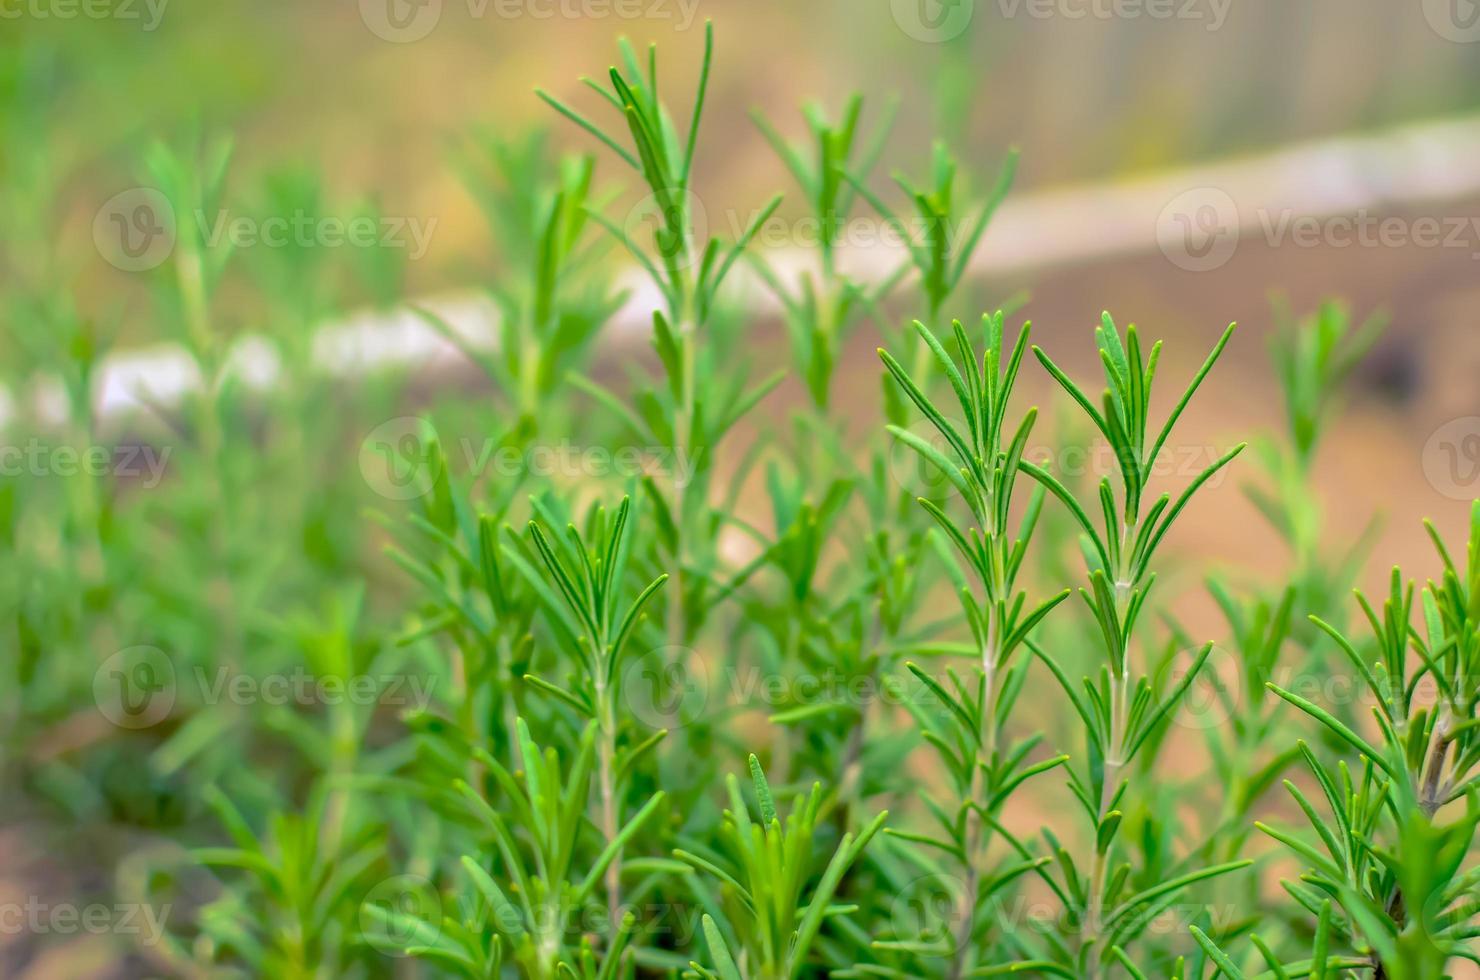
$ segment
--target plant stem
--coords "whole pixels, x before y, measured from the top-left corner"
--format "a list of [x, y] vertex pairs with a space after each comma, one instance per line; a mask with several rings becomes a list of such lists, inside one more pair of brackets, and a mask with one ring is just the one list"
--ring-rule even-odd
[[[1127, 665], [1121, 667], [1121, 674], [1111, 673], [1111, 727], [1107, 753], [1103, 763], [1101, 795], [1096, 822], [1096, 832], [1107, 815], [1124, 762], [1121, 758], [1127, 714], [1127, 690], [1129, 686], [1129, 674]], [[1098, 938], [1103, 918], [1103, 890], [1108, 860], [1108, 847], [1103, 850], [1096, 844], [1085, 911], [1080, 931], [1080, 955]], [[1092, 977], [1101, 976], [1101, 964], [1096, 959]]]
[[1122, 528], [1120, 542], [1120, 568], [1115, 570], [1114, 590], [1118, 615], [1123, 617], [1128, 608], [1133, 583], [1131, 579], [1131, 550], [1129, 546], [1133, 544], [1139, 522], [1139, 517], [1135, 520], [1122, 522]]
[[1448, 733], [1448, 718], [1440, 722], [1427, 764], [1427, 771], [1419, 800], [1420, 806], [1427, 818], [1432, 819], [1442, 804], [1441, 780], [1451, 739]]
[[[1405, 923], [1406, 914], [1404, 897], [1400, 887], [1395, 885], [1387, 903], [1385, 907], [1385, 913], [1390, 920], [1395, 923], [1400, 932]], [[1373, 980], [1386, 980], [1390, 976], [1375, 949], [1371, 954], [1371, 960], [1373, 971]]]
[[[964, 971], [973, 933], [979, 886], [979, 873], [976, 857], [981, 847], [983, 832], [983, 820], [974, 808], [968, 811], [967, 859], [960, 917], [952, 936], [952, 961], [947, 980], [960, 980]], [[973, 794], [976, 789], [977, 778], [973, 778]], [[974, 772], [980, 772], [980, 766], [976, 766]]]
[[984, 685], [982, 710], [983, 737], [986, 761], [991, 766], [997, 750], [998, 730], [996, 715], [997, 693], [997, 681], [1001, 622], [999, 617], [992, 616], [989, 610], [990, 621], [987, 642], [982, 652], [982, 663], [984, 678]]
[[[988, 606], [989, 623], [987, 640], [981, 652], [983, 676], [982, 726], [967, 799], [976, 800], [991, 788], [984, 785], [983, 772], [994, 767], [997, 750], [998, 730], [996, 715], [997, 683], [1001, 621]], [[959, 980], [965, 969], [975, 923], [980, 876], [978, 863], [984, 834], [984, 822], [978, 809], [967, 809], [967, 836], [965, 844], [965, 878], [960, 917], [953, 936], [952, 964], [948, 975], [950, 980]]]
[[[598, 706], [598, 778], [601, 812], [601, 832], [609, 843], [617, 836], [617, 818], [614, 779], [616, 750], [615, 745], [614, 713], [606, 677], [599, 673], [596, 684], [596, 699]], [[614, 928], [620, 924], [620, 879], [622, 855], [620, 849], [604, 873], [609, 916]]]
[[[684, 567], [687, 559], [686, 506], [688, 501], [687, 484], [675, 468], [672, 505], [675, 534], [674, 566], [671, 572], [673, 598], [668, 607], [668, 639], [670, 646], [683, 647], [687, 638], [687, 626], [683, 595]], [[673, 429], [676, 453], [693, 453], [693, 425], [696, 412], [695, 378], [696, 368], [696, 325], [686, 316], [677, 326], [680, 355], [679, 404], [676, 408]]]
[[[1081, 952], [1097, 939], [1103, 919], [1102, 894], [1105, 873], [1108, 860], [1108, 851], [1100, 851], [1097, 846], [1092, 866], [1088, 900], [1084, 921], [1081, 926]], [[1095, 969], [1095, 975], [1099, 973], [1098, 964]]]
[[1111, 696], [1111, 711], [1109, 739], [1106, 755], [1103, 761], [1102, 784], [1098, 821], [1103, 821], [1109, 809], [1124, 762], [1121, 757], [1128, 711], [1129, 664], [1122, 666], [1118, 675], [1112, 671], [1110, 676]]
[[[683, 467], [674, 466], [671, 514], [674, 530], [674, 546], [666, 612], [667, 647], [662, 656], [664, 673], [667, 677], [677, 652], [686, 647], [689, 628], [685, 605], [685, 567], [688, 555], [688, 538], [686, 516], [688, 502], [687, 483], [681, 475]], [[680, 352], [679, 404], [675, 408], [672, 429], [675, 459], [681, 453], [691, 453], [693, 420], [695, 416], [695, 347], [697, 327], [686, 315], [675, 324]], [[670, 751], [658, 755], [658, 767], [665, 780], [670, 777], [667, 761], [671, 756]]]

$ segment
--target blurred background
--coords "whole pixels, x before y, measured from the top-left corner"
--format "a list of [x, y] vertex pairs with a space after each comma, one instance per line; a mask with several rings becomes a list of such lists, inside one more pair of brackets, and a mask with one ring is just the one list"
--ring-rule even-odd
[[[711, 232], [731, 238], [779, 187], [789, 194], [757, 249], [783, 271], [802, 261], [804, 201], [749, 114], [757, 109], [788, 139], [806, 132], [801, 106], [814, 100], [836, 117], [852, 92], [864, 92], [867, 127], [896, 99], [897, 116], [870, 184], [888, 202], [903, 201], [888, 172], [927, 173], [935, 139], [956, 152], [968, 187], [984, 194], [1011, 146], [1022, 153], [1014, 184], [948, 314], [968, 321], [1003, 301], [1034, 322], [1034, 339], [1079, 378], [1098, 370], [1089, 336], [1103, 309], [1167, 341], [1168, 387], [1189, 376], [1229, 321], [1241, 328], [1184, 424], [1186, 443], [1220, 447], [1280, 426], [1286, 410], [1268, 346], [1277, 323], [1339, 298], [1356, 322], [1378, 316], [1389, 325], [1355, 369], [1308, 475], [1327, 520], [1325, 543], [1341, 554], [1370, 532], [1362, 583], [1377, 586], [1394, 562], [1422, 578], [1434, 570], [1422, 517], [1457, 542], [1480, 480], [1480, 7], [1468, 0], [825, 0], [806, 4], [687, 0], [213, 0], [0, 0], [0, 382], [0, 417], [12, 448], [48, 431], [119, 450], [197, 440], [223, 460], [217, 476], [173, 503], [40, 479], [1, 492], [7, 656], [21, 680], [0, 694], [8, 771], [0, 849], [14, 894], [93, 887], [137, 847], [140, 829], [194, 820], [177, 782], [231, 726], [193, 730], [147, 771], [128, 768], [107, 724], [76, 707], [106, 653], [143, 641], [245, 656], [309, 629], [283, 610], [336, 609], [347, 573], [368, 578], [372, 604], [397, 590], [361, 507], [386, 503], [354, 461], [365, 432], [416, 405], [439, 404], [456, 431], [479, 432], [486, 382], [454, 345], [406, 311], [412, 301], [439, 310], [475, 348], [494, 319], [485, 289], [528, 251], [490, 231], [499, 204], [478, 193], [479, 147], [545, 130], [553, 148], [596, 154], [596, 183], [618, 222], [639, 196], [634, 173], [538, 99], [536, 86], [593, 117], [609, 108], [580, 81], [616, 60], [618, 35], [662, 47], [663, 85], [685, 114], [711, 19], [718, 39], [694, 187]], [[1186, 515], [1171, 549], [1258, 578], [1292, 559], [1232, 476]], [[203, 237], [238, 235], [231, 264], [199, 272], [212, 286], [209, 322], [161, 284], [179, 229], [154, 223], [170, 169], [160, 147], [189, 147], [205, 165], [190, 176]], [[879, 413], [878, 331], [863, 325], [840, 353], [836, 409], [865, 443]], [[605, 259], [629, 293], [597, 346], [593, 374], [618, 374], [624, 350], [646, 356], [652, 297], [615, 249]], [[175, 411], [201, 384], [203, 358], [252, 391], [292, 390], [276, 426], [249, 412], [235, 420]], [[788, 363], [775, 303], [751, 278], [729, 298], [739, 357], [768, 368]], [[16, 957], [31, 977], [110, 975], [116, 952], [104, 940]], [[873, 225], [844, 249], [859, 275], [885, 276], [904, 253]], [[54, 855], [57, 808], [88, 825], [86, 867]], [[263, 437], [263, 458], [249, 464], [225, 452], [233, 425]], [[261, 248], [268, 221], [302, 215], [316, 231]], [[806, 395], [790, 377], [763, 410], [779, 420]], [[1193, 627], [1215, 622], [1211, 601], [1188, 594], [1182, 613]], [[1023, 405], [1053, 398], [1046, 375], [1025, 371]], [[356, 219], [369, 219], [373, 239], [345, 241]], [[306, 373], [332, 380], [321, 388], [288, 382]], [[758, 493], [741, 498], [741, 512], [766, 510]]]
[[[1210, 338], [1231, 319], [1246, 326], [1219, 391], [1233, 416], [1259, 417], [1265, 361], [1260, 334], [1270, 321], [1269, 293], [1282, 291], [1296, 311], [1339, 295], [1360, 315], [1385, 309], [1394, 326], [1372, 359], [1354, 413], [1341, 421], [1353, 454], [1331, 454], [1370, 479], [1331, 474], [1343, 489], [1332, 505], [1359, 515], [1384, 502], [1399, 505], [1404, 541], [1424, 507], [1443, 513], [1449, 498], [1428, 491], [1415, 451], [1442, 422], [1480, 412], [1473, 376], [1480, 354], [1468, 293], [1480, 247], [1480, 116], [1480, 25], [1469, 22], [1465, 0], [1282, 3], [1217, 0], [906, 0], [796, 5], [684, 0], [372, 0], [310, 4], [188, 5], [177, 0], [6, 0], [0, 80], [0, 149], [7, 220], [4, 254], [9, 402], [30, 400], [26, 321], [49, 315], [36, 298], [66, 288], [82, 316], [108, 323], [120, 351], [171, 339], [148, 301], [149, 277], [115, 267], [94, 243], [98, 216], [150, 183], [144, 164], [150, 142], [230, 132], [236, 145], [226, 191], [232, 215], [262, 213], [291, 200], [346, 219], [369, 205], [407, 227], [390, 258], [350, 246], [322, 263], [351, 267], [323, 300], [327, 316], [386, 304], [403, 292], [419, 299], [478, 291], [500, 259], [455, 158], [474, 133], [511, 137], [545, 127], [563, 149], [602, 150], [537, 99], [536, 85], [590, 113], [598, 104], [578, 80], [615, 60], [615, 35], [663, 45], [667, 79], [688, 85], [699, 61], [704, 21], [715, 21], [719, 42], [695, 185], [719, 233], [789, 180], [747, 115], [759, 107], [788, 138], [803, 133], [800, 105], [813, 99], [835, 114], [851, 91], [867, 92], [866, 114], [894, 96], [901, 107], [878, 171], [924, 172], [932, 139], [944, 139], [961, 157], [969, 179], [985, 188], [1009, 145], [1022, 150], [1015, 188], [983, 244], [983, 302], [1027, 290], [1026, 315], [1051, 334], [1087, 330], [1102, 308], [1160, 332]], [[215, 327], [235, 335], [260, 330], [271, 279], [249, 280], [258, 256], [248, 254], [222, 285], [234, 299]], [[598, 181], [617, 188], [635, 183], [610, 153], [599, 159]], [[1210, 261], [1187, 258], [1181, 228], [1218, 246]], [[859, 340], [857, 370], [872, 372], [870, 341]], [[794, 191], [780, 215], [803, 213]]]

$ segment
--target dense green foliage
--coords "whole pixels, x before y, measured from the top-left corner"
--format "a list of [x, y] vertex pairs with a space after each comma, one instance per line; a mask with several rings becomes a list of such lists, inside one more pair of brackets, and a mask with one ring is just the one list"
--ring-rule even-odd
[[[1178, 422], [1236, 334], [1230, 325], [1180, 379], [1161, 346], [1105, 316], [1091, 334], [1104, 386], [1074, 380], [1069, 351], [1040, 349], [1004, 312], [956, 319], [970, 260], [1013, 176], [1014, 155], [977, 198], [952, 154], [935, 146], [925, 181], [895, 177], [902, 206], [871, 177], [893, 112], [866, 128], [863, 100], [805, 114], [809, 143], [756, 118], [822, 232], [813, 269], [793, 280], [749, 247], [781, 199], [756, 209], [733, 242], [708, 235], [692, 184], [714, 36], [709, 34], [685, 128], [660, 95], [657, 57], [628, 47], [590, 98], [617, 124], [540, 93], [642, 187], [625, 221], [593, 155], [552, 161], [545, 141], [466, 140], [454, 160], [500, 243], [496, 347], [478, 347], [431, 309], [417, 312], [487, 373], [486, 392], [444, 392], [415, 410], [407, 381], [377, 374], [352, 393], [313, 368], [308, 328], [341, 308], [345, 281], [395, 282], [395, 267], [333, 268], [318, 253], [234, 255], [184, 220], [170, 260], [148, 274], [158, 309], [206, 383], [134, 422], [139, 440], [173, 450], [159, 482], [94, 472], [24, 474], [0, 484], [0, 538], [5, 543], [4, 772], [7, 817], [84, 844], [95, 874], [47, 887], [168, 911], [161, 936], [117, 936], [141, 975], [315, 977], [743, 978], [984, 976], [1441, 978], [1474, 953], [1480, 784], [1480, 501], [1459, 539], [1429, 527], [1438, 557], [1422, 588], [1395, 572], [1383, 602], [1349, 598], [1366, 546], [1332, 555], [1308, 476], [1340, 387], [1382, 326], [1356, 326], [1337, 303], [1279, 326], [1274, 349], [1285, 427], [1213, 449], [1189, 469]], [[1156, 586], [1183, 517], [1240, 466], [1250, 500], [1290, 548], [1289, 574], [1272, 586], [1212, 573], [1205, 586], [1228, 626], [1220, 641], [1190, 636]], [[91, 407], [107, 331], [68, 302], [65, 274], [39, 274], [4, 300], [35, 366], [63, 378], [68, 411], [50, 446], [82, 451], [104, 439]], [[230, 188], [231, 144], [203, 139], [148, 152], [142, 174], [180, 216], [214, 211]], [[614, 238], [652, 279], [652, 357], [615, 354], [599, 337], [622, 303], [605, 250]], [[865, 205], [908, 240], [901, 268], [878, 283], [854, 278], [835, 251], [836, 232]], [[232, 368], [232, 289], [253, 289], [282, 368], [272, 392], [257, 393]], [[780, 299], [790, 365], [750, 378], [752, 321], [733, 279], [748, 268]], [[833, 384], [844, 344], [874, 328], [884, 340], [877, 400]], [[293, 172], [263, 181], [267, 211], [310, 207], [326, 193], [315, 178]], [[1065, 409], [1049, 444], [1017, 387], [1038, 370]], [[543, 469], [530, 461], [569, 441], [605, 454]], [[1060, 465], [1085, 444], [1109, 448], [1103, 473]], [[768, 411], [790, 374], [797, 407], [784, 425]], [[883, 404], [877, 426], [841, 417], [868, 399]]]

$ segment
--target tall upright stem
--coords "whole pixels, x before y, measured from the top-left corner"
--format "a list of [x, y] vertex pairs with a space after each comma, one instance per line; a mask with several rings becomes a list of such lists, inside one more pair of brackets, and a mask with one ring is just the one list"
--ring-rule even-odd
[[[614, 779], [615, 765], [615, 737], [614, 714], [606, 677], [599, 674], [596, 685], [596, 699], [598, 707], [598, 780], [600, 800], [601, 831], [607, 842], [614, 840], [617, 834], [617, 818]], [[605, 884], [607, 893], [609, 918], [614, 929], [619, 925], [621, 912], [620, 883], [622, 856], [619, 850], [605, 871]]]
[[[1110, 712], [1108, 737], [1103, 761], [1101, 790], [1096, 820], [1096, 830], [1110, 811], [1125, 762], [1123, 755], [1129, 715], [1129, 635], [1122, 635], [1120, 663], [1113, 664], [1110, 673]], [[1099, 938], [1104, 916], [1103, 893], [1108, 865], [1109, 848], [1102, 849], [1096, 841], [1083, 920], [1080, 925], [1081, 952]], [[1123, 623], [1130, 604], [1133, 585], [1130, 553], [1135, 537], [1138, 519], [1122, 521], [1119, 567], [1111, 570], [1114, 575], [1114, 594], [1117, 620]], [[1093, 963], [1093, 977], [1101, 976], [1101, 967], [1097, 958]]]
[[1420, 806], [1426, 817], [1432, 819], [1443, 802], [1441, 784], [1450, 742], [1448, 717], [1439, 724], [1427, 763], [1427, 769], [1419, 799]]
[[[981, 650], [983, 677], [982, 724], [976, 757], [972, 766], [968, 800], [976, 801], [991, 789], [984, 777], [984, 771], [994, 766], [998, 739], [996, 711], [1001, 635], [1001, 624], [989, 601], [987, 639]], [[981, 877], [979, 861], [985, 829], [980, 812], [973, 806], [967, 810], [967, 829], [964, 889], [958, 914], [959, 918], [953, 934], [952, 960], [947, 980], [959, 980], [966, 968], [977, 910], [977, 898]]]
[[[687, 544], [686, 507], [688, 503], [687, 482], [676, 466], [673, 476], [673, 517], [675, 532], [674, 566], [671, 572], [672, 582], [667, 619], [669, 646], [683, 646], [687, 639], [687, 626], [684, 605], [684, 567], [688, 557]], [[692, 459], [693, 452], [695, 407], [696, 338], [697, 330], [692, 320], [686, 317], [676, 325], [680, 351], [679, 403], [676, 407], [674, 423], [674, 457]]]
[[984, 754], [989, 765], [996, 752], [998, 736], [996, 717], [997, 687], [1000, 651], [1000, 620], [989, 611], [989, 621], [987, 641], [982, 651], [982, 664], [984, 679], [982, 714]]

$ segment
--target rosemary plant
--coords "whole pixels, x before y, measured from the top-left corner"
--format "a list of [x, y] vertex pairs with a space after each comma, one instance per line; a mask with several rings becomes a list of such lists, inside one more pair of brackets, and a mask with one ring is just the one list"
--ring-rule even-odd
[[[1017, 169], [1018, 150], [1010, 150], [988, 195], [973, 207], [957, 199], [959, 164], [942, 142], [934, 143], [928, 179], [924, 186], [897, 171], [891, 177], [907, 198], [914, 213], [907, 219], [900, 217], [863, 183], [861, 175], [845, 174], [854, 188], [905, 241], [909, 261], [919, 278], [919, 289], [925, 302], [925, 321], [935, 330], [943, 330], [941, 319], [947, 304], [966, 276], [971, 259], [995, 212], [1008, 193]], [[928, 346], [914, 344], [910, 372], [924, 385], [933, 360]]]
[[[982, 317], [982, 355], [958, 321], [953, 324], [953, 341], [960, 365], [921, 321], [914, 324], [951, 386], [966, 424], [964, 432], [948, 420], [889, 353], [879, 351], [886, 368], [949, 446], [949, 457], [906, 429], [893, 428], [891, 433], [946, 474], [963, 499], [973, 524], [962, 526], [933, 501], [920, 499], [953, 548], [952, 575], [977, 653], [975, 681], [964, 682], [951, 670], [948, 688], [915, 664], [907, 665], [949, 712], [939, 718], [917, 711], [925, 739], [935, 748], [952, 782], [956, 798], [951, 807], [932, 806], [941, 838], [897, 831], [903, 837], [944, 850], [962, 873], [961, 907], [953, 911], [957, 929], [943, 938], [949, 965], [944, 974], [954, 980], [979, 965], [980, 901], [1032, 867], [1033, 861], [984, 872], [985, 846], [1003, 805], [1022, 781], [1065, 763], [1067, 755], [1032, 764], [1026, 759], [1038, 738], [1001, 746], [1001, 730], [1024, 681], [1028, 659], [1016, 656], [1037, 624], [1071, 593], [1067, 590], [1029, 609], [1017, 581], [1045, 496], [1038, 491], [1016, 531], [1010, 526], [1013, 490], [1037, 411], [1031, 409], [1008, 438], [1007, 407], [1028, 344], [1026, 324], [1009, 352], [1004, 342], [1003, 315], [999, 313]], [[920, 951], [914, 938], [883, 944], [881, 948]]]
[[864, 97], [855, 94], [848, 102], [838, 123], [830, 123], [819, 105], [808, 105], [804, 112], [813, 146], [809, 147], [790, 145], [756, 109], [751, 117], [805, 195], [816, 228], [817, 276], [803, 272], [793, 293], [762, 259], [754, 264], [782, 305], [794, 355], [814, 404], [821, 411], [828, 407], [830, 385], [841, 343], [845, 340], [859, 309], [872, 310], [893, 286], [899, 274], [884, 277], [874, 286], [865, 286], [840, 268], [839, 257], [857, 191], [844, 174], [866, 179], [882, 153], [897, 105], [890, 101], [870, 138], [865, 139], [860, 131]]
[[[545, 137], [471, 136], [453, 161], [495, 239], [493, 349], [420, 312], [483, 369], [487, 389], [413, 384], [391, 371], [349, 391], [314, 365], [312, 331], [353, 304], [403, 305], [404, 258], [375, 248], [345, 259], [305, 245], [239, 255], [200, 218], [225, 212], [380, 214], [375, 195], [348, 191], [299, 163], [235, 164], [229, 139], [154, 145], [143, 177], [176, 214], [168, 260], [123, 284], [153, 294], [146, 325], [122, 302], [98, 314], [54, 227], [91, 179], [27, 135], [46, 124], [44, 57], [0, 50], [0, 151], [10, 223], [0, 275], [18, 391], [40, 370], [61, 380], [58, 412], [18, 399], [15, 419], [67, 451], [115, 438], [179, 451], [148, 487], [111, 473], [0, 475], [0, 609], [13, 626], [0, 652], [8, 887], [157, 911], [158, 934], [90, 936], [131, 975], [578, 980], [960, 980], [1016, 974], [1073, 979], [1439, 980], [1477, 962], [1480, 810], [1480, 500], [1461, 553], [1444, 516], [1426, 526], [1438, 558], [1423, 585], [1394, 570], [1379, 600], [1357, 591], [1375, 535], [1338, 549], [1316, 485], [1330, 421], [1383, 321], [1358, 322], [1338, 303], [1276, 320], [1272, 349], [1283, 418], [1254, 443], [1259, 474], [1241, 489], [1289, 554], [1284, 575], [1171, 555], [1244, 445], [1215, 449], [1173, 487], [1160, 486], [1168, 457], [1187, 459], [1184, 417], [1233, 337], [1231, 325], [1168, 406], [1152, 404], [1163, 348], [1104, 316], [1094, 336], [1104, 393], [1079, 383], [999, 310], [967, 325], [951, 314], [973, 290], [972, 260], [1014, 174], [1012, 154], [984, 198], [968, 201], [968, 169], [937, 143], [925, 179], [894, 176], [908, 203], [896, 209], [866, 183], [888, 162], [892, 102], [867, 126], [860, 95], [833, 117], [808, 106], [800, 144], [754, 115], [819, 230], [810, 267], [795, 279], [753, 248], [781, 198], [753, 211], [733, 242], [711, 237], [696, 175], [715, 44], [706, 25], [691, 107], [677, 117], [660, 95], [657, 53], [620, 42], [617, 67], [587, 87], [614, 127], [547, 92], [539, 98], [600, 145], [597, 154], [558, 156]], [[148, 326], [176, 344], [201, 384], [110, 429], [93, 409], [113, 337]], [[843, 253], [860, 201], [907, 242], [901, 265], [869, 278]], [[33, 975], [69, 952], [60, 935], [32, 928], [0, 945], [0, 972]], [[598, 340], [623, 304], [648, 295], [653, 357], [644, 360]], [[871, 324], [880, 324], [883, 401], [873, 412], [844, 356]], [[782, 301], [776, 345], [733, 285], [741, 258]], [[1215, 648], [1193, 602], [1157, 581], [1179, 566], [1196, 572], [1228, 634]], [[243, 384], [235, 347], [251, 331], [278, 354], [275, 391]], [[1108, 447], [1111, 465], [1086, 485], [1064, 462], [1080, 431]], [[654, 288], [616, 289], [609, 234]], [[557, 442], [580, 450], [576, 472], [544, 472], [534, 461]], [[608, 158], [638, 174], [630, 199], [604, 191]], [[1041, 366], [1048, 411], [1012, 404]], [[267, 697], [277, 682], [302, 682], [302, 697]], [[406, 479], [385, 494], [377, 466]]]
[[[1275, 975], [1326, 976], [1346, 969], [1381, 978], [1443, 977], [1455, 958], [1476, 959], [1470, 946], [1480, 868], [1474, 865], [1472, 848], [1480, 821], [1480, 749], [1475, 745], [1477, 691], [1474, 680], [1477, 622], [1476, 589], [1480, 582], [1480, 501], [1472, 512], [1465, 562], [1457, 567], [1432, 524], [1428, 527], [1441, 561], [1442, 577], [1421, 591], [1421, 628], [1414, 625], [1415, 593], [1395, 568], [1380, 614], [1359, 591], [1356, 598], [1375, 636], [1377, 659], [1369, 661], [1342, 632], [1313, 616], [1316, 625], [1330, 635], [1366, 688], [1379, 737], [1376, 743], [1342, 721], [1325, 706], [1270, 682], [1270, 690], [1313, 720], [1325, 743], [1343, 754], [1355, 753], [1355, 768], [1341, 757], [1332, 765], [1302, 740], [1296, 748], [1317, 789], [1310, 793], [1290, 779], [1283, 784], [1312, 831], [1315, 839], [1261, 823], [1255, 825], [1294, 854], [1306, 870], [1283, 887], [1301, 911], [1317, 920], [1311, 957], [1287, 963], [1257, 935], [1251, 937], [1260, 961]], [[1254, 974], [1200, 930], [1195, 936], [1225, 975], [1237, 978]]]
[[[574, 692], [530, 675], [526, 680], [592, 719], [596, 727], [600, 828], [605, 837], [617, 848], [607, 865], [606, 882], [608, 901], [615, 919], [620, 901], [621, 858], [618, 827], [620, 818], [614, 780], [667, 732], [660, 730], [637, 740], [624, 758], [617, 755], [618, 722], [615, 704], [619, 703], [622, 658], [643, 607], [668, 578], [662, 574], [643, 589], [624, 611], [619, 607], [620, 591], [631, 549], [630, 500], [625, 498], [609, 524], [602, 510], [596, 511], [591, 532], [598, 542], [593, 546], [583, 542], [572, 524], [563, 541], [550, 542], [535, 521], [529, 525], [534, 545], [570, 615], [551, 619], [556, 628], [579, 646], [582, 670]], [[531, 585], [548, 607], [552, 598], [549, 586], [530, 577]], [[509, 551], [508, 556], [522, 574], [529, 575], [528, 565]]]
[[586, 239], [589, 210], [605, 199], [593, 187], [595, 160], [591, 155], [567, 156], [551, 162], [543, 135], [537, 134], [518, 144], [485, 135], [473, 137], [457, 157], [464, 182], [478, 200], [497, 242], [504, 269], [490, 290], [500, 317], [496, 347], [491, 352], [470, 345], [452, 326], [430, 311], [420, 310], [422, 317], [484, 369], [498, 391], [510, 394], [519, 423], [514, 429], [526, 438], [532, 434], [567, 371], [580, 367], [595, 335], [619, 307], [623, 297], [612, 291], [596, 245]]
[[[702, 329], [711, 318], [721, 287], [742, 251], [782, 200], [778, 195], [753, 217], [737, 240], [725, 246], [716, 238], [698, 241], [695, 209], [702, 206], [692, 190], [693, 166], [713, 54], [713, 25], [706, 22], [703, 61], [687, 133], [681, 140], [659, 95], [656, 46], [650, 47], [645, 72], [625, 38], [619, 44], [623, 65], [609, 69], [609, 90], [588, 78], [582, 81], [619, 112], [625, 125], [627, 145], [552, 95], [537, 89], [543, 101], [597, 139], [639, 174], [649, 193], [622, 226], [593, 213], [592, 217], [624, 244], [659, 289], [665, 309], [654, 312], [654, 342], [667, 378], [666, 386], [641, 393], [639, 414], [621, 411], [633, 424], [632, 431], [701, 463], [697, 477], [708, 472], [711, 457], [726, 431], [781, 379], [779, 374], [752, 392], [742, 394], [742, 386], [704, 411], [698, 395], [710, 390], [706, 377], [713, 368], [701, 358]], [[713, 569], [712, 541], [703, 540], [714, 526], [705, 513], [707, 480], [673, 480], [669, 494], [661, 502], [674, 587], [668, 614], [669, 645], [686, 645], [703, 605], [702, 581]], [[620, 401], [588, 380], [582, 385], [611, 408]], [[651, 227], [650, 246], [628, 231], [629, 224]]]
[[1051, 471], [1025, 460], [1021, 467], [1066, 506], [1081, 530], [1090, 586], [1078, 591], [1098, 627], [1105, 660], [1096, 683], [1087, 678], [1077, 689], [1055, 658], [1042, 648], [1035, 651], [1059, 682], [1085, 729], [1089, 760], [1084, 774], [1071, 770], [1070, 787], [1094, 830], [1086, 869], [1051, 833], [1046, 836], [1065, 878], [1053, 888], [1070, 911], [1076, 934], [1036, 961], [1046, 971], [1065, 976], [1101, 976], [1114, 961], [1130, 962], [1122, 948], [1148, 919], [1172, 903], [1191, 884], [1247, 867], [1248, 861], [1233, 861], [1164, 875], [1137, 875], [1130, 863], [1113, 864], [1129, 798], [1131, 763], [1159, 730], [1204, 665], [1214, 644], [1203, 644], [1180, 679], [1162, 691], [1146, 675], [1132, 680], [1133, 635], [1156, 577], [1149, 565], [1165, 536], [1197, 491], [1245, 447], [1240, 443], [1196, 475], [1174, 502], [1168, 492], [1142, 510], [1147, 484], [1176, 423], [1234, 333], [1230, 324], [1153, 439], [1148, 440], [1151, 394], [1162, 347], [1158, 340], [1144, 355], [1134, 324], [1122, 335], [1107, 313], [1094, 333], [1107, 384], [1099, 409], [1039, 347], [1033, 350], [1042, 364], [1087, 416], [1111, 448], [1123, 493], [1119, 501], [1108, 476], [1098, 484], [1103, 525], [1097, 527], [1082, 506]]
[[887, 812], [879, 814], [855, 835], [845, 832], [804, 902], [802, 891], [815, 872], [810, 861], [823, 804], [822, 786], [815, 784], [806, 796], [799, 795], [784, 824], [757, 756], [749, 756], [749, 769], [761, 819], [756, 822], [733, 774], [726, 781], [730, 805], [719, 833], [736, 869], [733, 873], [699, 854], [683, 850], [674, 851], [677, 857], [719, 880], [724, 897], [725, 921], [744, 924], [738, 958], [715, 919], [706, 913], [702, 921], [713, 970], [692, 964], [704, 980], [738, 980], [744, 976], [764, 980], [791, 980], [805, 973], [811, 950], [826, 917], [849, 911], [830, 904], [843, 876], [886, 821]]

